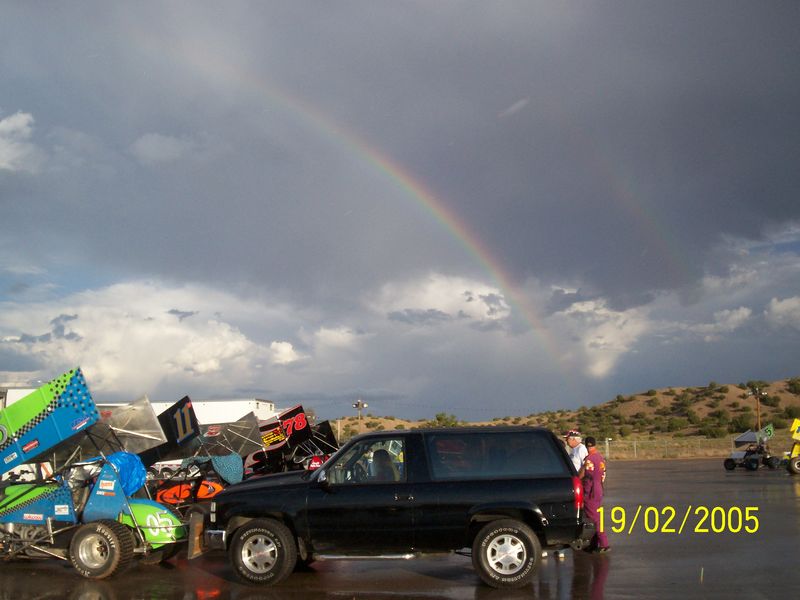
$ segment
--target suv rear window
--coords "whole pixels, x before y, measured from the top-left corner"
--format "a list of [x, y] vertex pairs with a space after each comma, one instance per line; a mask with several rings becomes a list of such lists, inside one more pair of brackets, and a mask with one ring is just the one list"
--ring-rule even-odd
[[506, 477], [541, 477], [570, 475], [569, 469], [552, 440], [548, 436], [535, 432], [463, 432], [434, 433], [427, 436], [428, 453], [433, 479], [441, 480], [470, 478], [474, 479]]

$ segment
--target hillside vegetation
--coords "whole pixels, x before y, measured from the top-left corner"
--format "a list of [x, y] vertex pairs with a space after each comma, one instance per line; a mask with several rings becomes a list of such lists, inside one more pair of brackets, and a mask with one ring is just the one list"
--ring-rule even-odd
[[338, 420], [337, 427], [342, 440], [361, 432], [382, 430], [461, 425], [519, 425], [542, 426], [561, 434], [576, 427], [586, 435], [619, 439], [647, 439], [655, 436], [721, 438], [755, 428], [757, 410], [756, 393], [760, 399], [761, 427], [771, 422], [777, 431], [788, 429], [793, 419], [800, 416], [800, 377], [772, 382], [757, 381], [735, 384], [719, 384], [713, 381], [706, 386], [653, 389], [629, 396], [618, 395], [614, 399], [594, 407], [581, 407], [575, 410], [558, 410], [519, 416], [498, 417], [485, 422], [464, 422], [452, 414], [440, 413], [429, 420], [410, 421], [392, 416], [379, 416], [369, 413], [359, 421], [357, 416], [348, 416]]

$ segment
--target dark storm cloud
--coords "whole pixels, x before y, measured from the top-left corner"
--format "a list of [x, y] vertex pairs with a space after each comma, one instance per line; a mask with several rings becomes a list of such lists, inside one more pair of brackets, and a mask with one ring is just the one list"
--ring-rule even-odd
[[414, 325], [430, 325], [453, 320], [452, 316], [442, 311], [435, 309], [405, 309], [401, 311], [392, 311], [387, 316], [388, 320]]
[[7, 342], [0, 342], [0, 362], [3, 366], [4, 371], [15, 373], [18, 372], [28, 372], [37, 370], [45, 366], [43, 362], [34, 357], [29, 355], [21, 354]]
[[77, 319], [79, 315], [69, 315], [63, 314], [50, 321], [52, 327], [50, 332], [43, 334], [35, 335], [24, 333], [20, 334], [17, 343], [26, 344], [47, 343], [53, 340], [60, 339], [71, 341], [78, 341], [82, 340], [80, 335], [72, 331], [67, 331], [66, 324]]
[[196, 311], [181, 311], [177, 309], [172, 309], [168, 311], [167, 310], [167, 314], [173, 315], [177, 317], [179, 321], [183, 321], [185, 319], [193, 316], [199, 313]]
[[76, 314], [71, 315], [63, 314], [57, 317], [50, 322], [53, 327], [52, 331], [53, 335], [56, 339], [65, 339], [74, 341], [78, 341], [82, 338], [74, 332], [66, 332], [66, 324], [70, 322], [78, 319], [78, 315]]
[[[264, 363], [235, 378], [253, 387], [268, 381], [275, 394], [308, 388], [303, 369], [319, 368], [319, 402], [351, 400], [343, 390], [374, 390], [370, 399], [448, 411], [479, 396], [492, 411], [500, 401], [524, 410], [532, 402], [554, 407], [567, 400], [554, 361], [572, 374], [585, 368], [593, 334], [617, 350], [600, 370], [607, 379], [578, 380], [571, 401], [591, 405], [590, 392], [609, 397], [662, 383], [644, 380], [657, 367], [665, 385], [700, 384], [686, 379], [715, 368], [714, 354], [694, 338], [671, 367], [658, 340], [640, 338], [655, 330], [670, 340], [693, 325], [713, 331], [717, 312], [745, 308], [760, 316], [775, 296], [786, 312], [799, 294], [795, 259], [797, 236], [779, 237], [799, 221], [800, 148], [797, 8], [794, 3], [474, 3], [445, 1], [433, 3], [225, 3], [163, 3], [55, 5], [7, 2], [0, 22], [1, 120], [21, 112], [27, 125], [22, 147], [8, 121], [0, 129], [0, 171], [0, 285], [6, 304], [50, 301], [43, 321], [20, 315], [20, 323], [43, 322], [76, 308], [53, 308], [60, 298], [86, 291], [73, 305], [89, 311], [94, 300], [123, 308], [130, 300], [106, 285], [148, 279], [168, 291], [195, 285], [265, 307], [243, 309], [239, 322], [228, 299], [220, 322], [263, 346]], [[373, 301], [392, 286], [422, 287], [431, 274], [470, 280], [468, 287], [437, 287], [394, 304]], [[796, 355], [786, 339], [777, 354], [740, 341], [751, 328], [728, 332], [743, 351], [738, 367]], [[364, 331], [363, 340], [319, 351], [325, 365], [314, 364], [319, 327]], [[22, 334], [38, 348], [77, 335], [66, 313], [44, 331]], [[189, 294], [142, 313], [174, 315], [188, 329], [201, 323], [180, 307], [202, 306]], [[372, 338], [369, 366], [348, 356]], [[10, 317], [3, 322], [5, 339], [19, 338], [19, 325]], [[412, 336], [396, 336], [399, 322], [418, 327]], [[448, 296], [467, 289], [460, 313]], [[269, 356], [290, 362], [269, 372]], [[525, 303], [545, 321], [535, 327]], [[203, 315], [223, 308], [202, 304]]]
[[[436, 6], [340, 4], [323, 17], [310, 5], [217, 8], [193, 4], [98, 11], [61, 11], [65, 21], [36, 18], [36, 8], [13, 7], [2, 37], [10, 92], [3, 109], [30, 111], [43, 132], [63, 123], [98, 137], [112, 154], [116, 176], [107, 180], [85, 167], [40, 181], [10, 200], [10, 218], [42, 241], [55, 238], [98, 260], [141, 272], [232, 282], [251, 278], [305, 295], [324, 290], [332, 304], [345, 303], [351, 286], [369, 286], [389, 273], [412, 272], [421, 263], [449, 270], [474, 267], [435, 223], [421, 219], [413, 199], [394, 189], [390, 179], [325, 133], [302, 106], [270, 99], [276, 89], [288, 89], [346, 131], [350, 129], [426, 183], [518, 279], [531, 274], [542, 280], [580, 279], [622, 306], [649, 301], [651, 291], [688, 286], [702, 274], [708, 251], [724, 233], [757, 237], [769, 226], [800, 218], [795, 195], [800, 176], [792, 161], [800, 149], [796, 56], [800, 47], [790, 6], [720, 3], [564, 7], [511, 2], [498, 6], [445, 3]], [[139, 165], [129, 151], [135, 141], [151, 133], [177, 140], [187, 149], [187, 162]], [[57, 104], [48, 90], [48, 78], [61, 87]], [[58, 204], [45, 200], [66, 181]]]

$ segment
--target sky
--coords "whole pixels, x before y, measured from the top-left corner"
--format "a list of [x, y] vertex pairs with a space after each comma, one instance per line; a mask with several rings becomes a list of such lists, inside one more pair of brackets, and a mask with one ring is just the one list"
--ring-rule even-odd
[[328, 419], [355, 413], [352, 403], [361, 398], [372, 414], [417, 419], [443, 412], [473, 421], [590, 405], [653, 388], [800, 376], [800, 5], [793, 2], [442, 2], [5, 2], [0, 27], [0, 384], [31, 386], [80, 365], [96, 401], [203, 399], [259, 397], [286, 407], [299, 403]]

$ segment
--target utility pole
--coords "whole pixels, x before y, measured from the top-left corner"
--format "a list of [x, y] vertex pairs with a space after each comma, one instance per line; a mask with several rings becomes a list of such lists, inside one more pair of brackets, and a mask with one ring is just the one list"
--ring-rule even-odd
[[364, 402], [360, 398], [352, 405], [358, 412], [358, 427], [359, 433], [361, 432], [362, 428], [361, 429], [362, 411], [363, 409], [368, 408], [368, 404]]
[[761, 429], [760, 404], [760, 397], [768, 395], [764, 390], [763, 392], [757, 387], [753, 387], [749, 393], [751, 395], [755, 396], [756, 400], [756, 407], [757, 423], [756, 428], [757, 436]]

